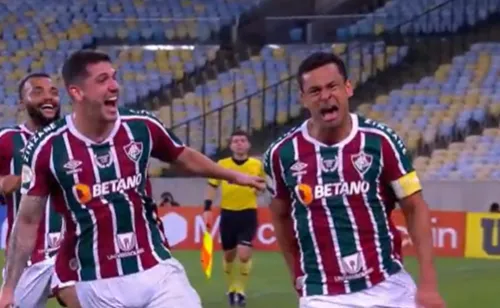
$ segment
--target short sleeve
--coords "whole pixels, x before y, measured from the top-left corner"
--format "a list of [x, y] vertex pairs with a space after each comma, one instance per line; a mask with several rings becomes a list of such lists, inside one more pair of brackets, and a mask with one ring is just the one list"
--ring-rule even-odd
[[[50, 143], [46, 143], [43, 145], [39, 145], [39, 148], [32, 151], [31, 154], [27, 154], [23, 155], [23, 163], [21, 177], [22, 184], [21, 187], [21, 194], [26, 195], [44, 197], [50, 195], [51, 188], [51, 184], [54, 183], [53, 176], [50, 170], [51, 148]], [[28, 143], [27, 147], [32, 147]]]
[[[208, 184], [214, 187], [218, 187], [220, 185], [221, 181], [220, 179], [210, 178], [208, 180]], [[220, 160], [216, 163], [221, 166], [222, 166], [221, 160]]]
[[383, 174], [384, 180], [388, 182], [392, 188], [396, 196], [400, 200], [413, 194], [421, 190], [422, 188], [417, 174], [413, 167], [406, 148], [400, 137], [394, 133], [385, 135], [382, 141]]
[[290, 195], [283, 179], [283, 173], [282, 168], [281, 161], [279, 157], [279, 152], [276, 146], [272, 146], [272, 147], [268, 149], [264, 155], [263, 166], [264, 173], [266, 184], [267, 189], [273, 197], [278, 199], [285, 200], [290, 200]]
[[152, 142], [152, 156], [156, 158], [165, 162], [171, 162], [175, 161], [185, 148], [184, 144], [175, 136], [173, 132], [166, 128], [161, 121], [152, 115], [148, 116], [146, 121], [151, 134]]
[[0, 176], [4, 176], [9, 175], [11, 171], [11, 167], [10, 167], [13, 155], [13, 148], [12, 135], [5, 131], [0, 131], [0, 144], [2, 148], [0, 152]]

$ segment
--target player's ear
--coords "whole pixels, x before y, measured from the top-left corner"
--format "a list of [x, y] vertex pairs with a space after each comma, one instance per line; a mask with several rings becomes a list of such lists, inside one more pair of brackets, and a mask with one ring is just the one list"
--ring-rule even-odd
[[300, 102], [301, 104], [304, 108], [308, 109], [309, 107], [308, 101], [306, 97], [306, 93], [304, 91], [300, 90]]
[[71, 86], [68, 86], [68, 91], [71, 97], [76, 101], [81, 101], [83, 98], [83, 93], [79, 87], [73, 85], [69, 85]]
[[345, 86], [346, 92], [349, 98], [353, 96], [353, 87], [351, 82], [348, 78], [345, 82]]
[[26, 105], [23, 99], [21, 97], [19, 100], [19, 105], [18, 110], [20, 111], [24, 111], [26, 109]]

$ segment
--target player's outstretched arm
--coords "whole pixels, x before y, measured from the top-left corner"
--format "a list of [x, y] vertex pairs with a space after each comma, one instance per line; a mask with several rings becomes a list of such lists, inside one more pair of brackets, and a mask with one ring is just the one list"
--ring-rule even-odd
[[184, 149], [173, 163], [177, 165], [181, 168], [195, 175], [223, 180], [245, 186], [249, 186], [258, 189], [263, 189], [265, 185], [263, 179], [255, 176], [248, 175], [228, 169], [222, 167], [204, 155], [197, 151], [188, 147]]
[[19, 209], [13, 227], [8, 246], [8, 252], [6, 263], [5, 279], [2, 289], [2, 295], [6, 292], [13, 292], [30, 257], [35, 246], [37, 235], [37, 230], [45, 209], [47, 197], [30, 196], [24, 195], [21, 200]]
[[[430, 212], [427, 204], [423, 198], [421, 190], [400, 200], [400, 206], [404, 214], [408, 229], [409, 234], [415, 247], [418, 261], [420, 269], [419, 274], [419, 287], [417, 299], [423, 307], [444, 307], [445, 305], [438, 292], [438, 287], [437, 276], [433, 260], [433, 248], [431, 227], [430, 220]], [[418, 297], [424, 297], [423, 299]]]
[[293, 223], [290, 212], [291, 210], [291, 205], [286, 201], [277, 198], [273, 198], [270, 205], [271, 216], [276, 238], [283, 255], [293, 280], [294, 278], [295, 260], [294, 256], [298, 253], [298, 244], [294, 234]]

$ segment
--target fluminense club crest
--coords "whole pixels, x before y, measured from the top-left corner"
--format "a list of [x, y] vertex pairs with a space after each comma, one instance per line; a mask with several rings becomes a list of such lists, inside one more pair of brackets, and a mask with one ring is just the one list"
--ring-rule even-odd
[[142, 142], [137, 142], [133, 141], [124, 147], [124, 150], [127, 155], [132, 161], [137, 162], [142, 155], [143, 150], [143, 146]]
[[355, 169], [358, 171], [361, 176], [362, 176], [368, 171], [371, 166], [373, 161], [373, 157], [363, 152], [353, 155], [351, 155], [351, 160]]

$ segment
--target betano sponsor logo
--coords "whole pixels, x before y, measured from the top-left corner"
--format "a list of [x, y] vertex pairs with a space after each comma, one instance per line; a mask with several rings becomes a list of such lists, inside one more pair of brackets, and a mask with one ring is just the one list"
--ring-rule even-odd
[[76, 184], [73, 188], [73, 193], [75, 197], [80, 203], [85, 204], [89, 202], [93, 199], [99, 197], [105, 196], [109, 194], [114, 193], [122, 192], [139, 187], [141, 183], [142, 179], [142, 174], [137, 174], [135, 175], [126, 177], [92, 185], [92, 188], [88, 185], [82, 183]]
[[297, 185], [295, 188], [295, 193], [299, 200], [305, 205], [309, 205], [315, 200], [337, 196], [349, 196], [353, 195], [366, 194], [370, 188], [370, 184], [366, 181], [354, 181], [352, 182], [344, 182], [330, 183], [322, 185], [318, 185], [314, 186], [314, 190], [311, 186], [302, 183]]

